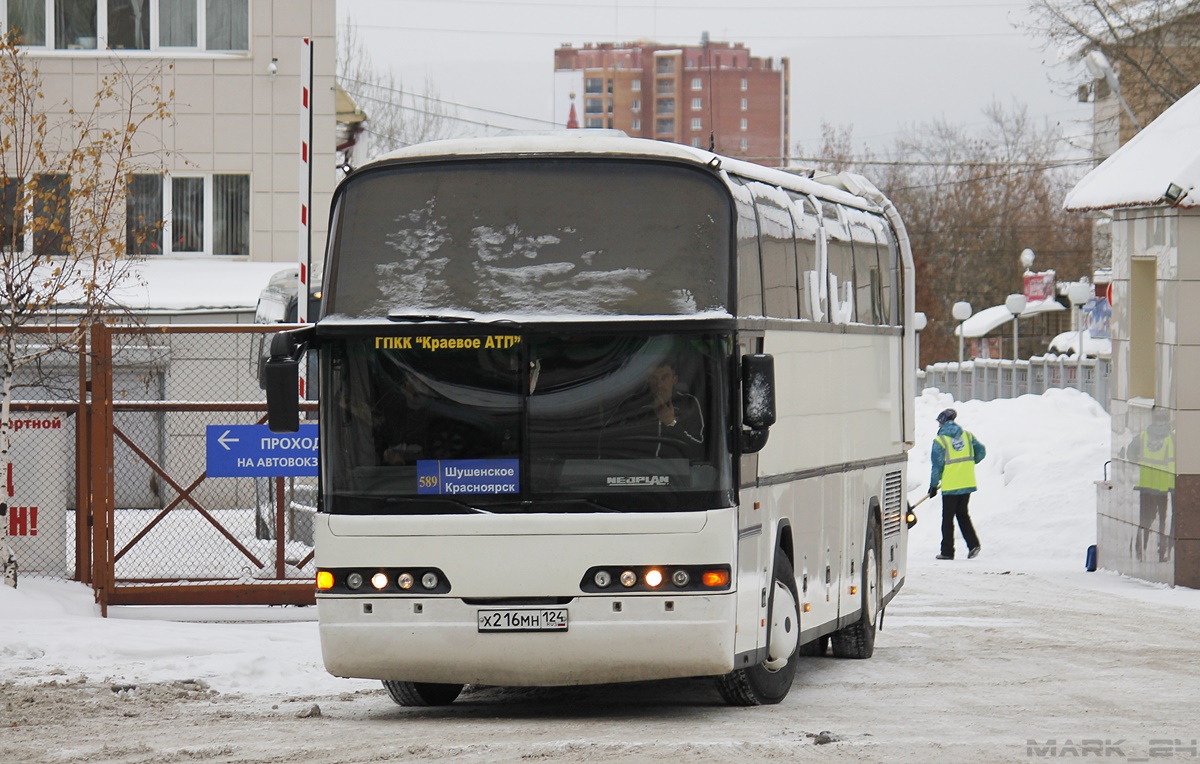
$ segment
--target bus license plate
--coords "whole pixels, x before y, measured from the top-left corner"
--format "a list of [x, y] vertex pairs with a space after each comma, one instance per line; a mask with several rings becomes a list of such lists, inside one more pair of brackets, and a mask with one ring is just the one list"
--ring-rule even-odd
[[568, 631], [568, 610], [563, 609], [512, 609], [478, 610], [478, 632], [521, 632], [544, 631]]

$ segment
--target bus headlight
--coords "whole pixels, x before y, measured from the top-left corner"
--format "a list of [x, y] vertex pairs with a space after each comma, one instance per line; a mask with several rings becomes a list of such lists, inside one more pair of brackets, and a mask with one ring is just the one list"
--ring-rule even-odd
[[666, 564], [621, 566], [617, 564], [600, 565], [587, 568], [579, 582], [580, 590], [585, 593], [598, 594], [610, 594], [612, 586], [618, 581], [624, 590], [636, 593], [661, 593], [669, 581], [674, 593], [696, 593], [732, 589], [731, 565], [725, 564], [712, 565], [668, 563]]
[[414, 577], [409, 573], [406, 572], [399, 575], [397, 579], [397, 585], [404, 590], [408, 590], [412, 588], [415, 582]]
[[346, 576], [346, 586], [352, 590], [357, 590], [362, 587], [364, 580], [362, 575], [357, 572], [352, 572]]
[[424, 574], [421, 579], [422, 586], [426, 589], [433, 589], [437, 587], [439, 582], [437, 574], [431, 571]]
[[388, 585], [388, 576], [382, 572], [376, 572], [371, 578], [371, 583], [374, 588], [378, 590], [383, 590]]

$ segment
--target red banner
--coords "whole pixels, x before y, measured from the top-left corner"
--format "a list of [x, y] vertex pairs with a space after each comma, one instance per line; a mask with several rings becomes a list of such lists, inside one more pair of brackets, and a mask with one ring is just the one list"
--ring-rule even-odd
[[1028, 272], [1024, 274], [1024, 294], [1028, 302], [1042, 301], [1055, 298], [1056, 274], [1053, 270], [1035, 273]]

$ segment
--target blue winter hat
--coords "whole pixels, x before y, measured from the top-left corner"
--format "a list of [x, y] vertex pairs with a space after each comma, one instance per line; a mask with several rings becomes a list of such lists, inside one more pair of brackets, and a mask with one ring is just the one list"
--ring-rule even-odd
[[956, 420], [957, 413], [956, 410], [952, 408], [948, 408], [939, 413], [936, 418], [939, 425], [943, 425], [948, 422]]

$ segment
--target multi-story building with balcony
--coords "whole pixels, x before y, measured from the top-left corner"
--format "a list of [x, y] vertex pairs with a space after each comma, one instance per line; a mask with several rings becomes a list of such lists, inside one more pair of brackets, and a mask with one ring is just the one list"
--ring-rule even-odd
[[587, 43], [581, 48], [564, 45], [555, 50], [555, 120], [566, 128], [574, 107], [579, 128], [616, 128], [632, 136], [686, 144], [771, 165], [780, 165], [788, 155], [789, 131], [789, 59], [754, 58], [741, 43], [713, 42], [704, 37], [699, 45], [679, 47], [650, 42], [621, 43]]

